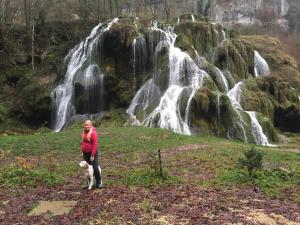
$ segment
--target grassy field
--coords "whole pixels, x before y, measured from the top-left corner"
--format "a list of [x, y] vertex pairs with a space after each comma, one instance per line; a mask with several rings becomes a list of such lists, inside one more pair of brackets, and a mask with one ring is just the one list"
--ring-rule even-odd
[[[256, 172], [253, 178], [249, 178], [245, 169], [238, 167], [238, 159], [243, 156], [243, 152], [249, 149], [251, 145], [209, 136], [186, 136], [175, 134], [166, 130], [137, 127], [102, 127], [97, 129], [99, 134], [101, 155], [100, 160], [103, 171], [105, 186], [147, 187], [154, 186], [165, 186], [185, 184], [195, 184], [205, 188], [242, 187], [257, 187], [271, 197], [295, 199], [300, 203], [300, 165], [299, 140], [295, 135], [289, 144], [275, 148], [256, 146], [263, 154], [263, 169]], [[66, 131], [58, 133], [48, 132], [24, 135], [0, 136], [0, 155], [1, 159], [0, 174], [0, 184], [2, 188], [18, 185], [28, 189], [40, 185], [55, 186], [63, 182], [67, 177], [71, 178], [80, 172], [78, 163], [81, 159], [80, 145], [81, 139], [81, 128], [72, 128]], [[158, 149], [161, 150], [163, 177], [161, 179], [158, 169]]]

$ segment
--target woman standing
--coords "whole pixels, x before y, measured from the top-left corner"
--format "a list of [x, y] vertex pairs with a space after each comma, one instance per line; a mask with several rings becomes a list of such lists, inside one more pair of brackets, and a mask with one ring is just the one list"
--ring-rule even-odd
[[98, 137], [96, 129], [94, 128], [92, 122], [89, 120], [85, 120], [82, 135], [82, 143], [81, 148], [83, 156], [83, 159], [91, 165], [93, 166], [96, 183], [96, 188], [102, 188], [102, 185], [100, 172], [98, 166], [99, 166], [98, 161]]

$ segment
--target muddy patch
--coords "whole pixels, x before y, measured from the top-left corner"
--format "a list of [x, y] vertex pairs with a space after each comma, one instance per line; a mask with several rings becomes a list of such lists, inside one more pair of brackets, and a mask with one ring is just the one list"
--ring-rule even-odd
[[290, 225], [300, 225], [300, 223], [296, 222], [294, 222], [285, 218], [285, 217], [281, 215], [277, 215], [273, 213], [269, 215], [264, 212], [264, 210], [250, 210], [249, 214], [246, 217], [246, 219], [252, 222], [254, 222], [254, 224], [258, 224], [273, 225], [281, 224]]
[[50, 214], [56, 216], [62, 215], [64, 214], [68, 214], [73, 207], [77, 204], [77, 201], [43, 201], [39, 202], [38, 206], [33, 209], [28, 215], [31, 216], [38, 216], [46, 214]]

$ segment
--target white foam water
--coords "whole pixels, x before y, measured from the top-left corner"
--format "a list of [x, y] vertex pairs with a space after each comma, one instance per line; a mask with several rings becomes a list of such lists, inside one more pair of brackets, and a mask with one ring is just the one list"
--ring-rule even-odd
[[[141, 109], [144, 113], [144, 117], [140, 124], [150, 127], [157, 127], [169, 129], [175, 132], [183, 134], [190, 135], [191, 133], [188, 123], [189, 121], [189, 113], [192, 100], [197, 90], [201, 87], [203, 78], [207, 75], [205, 71], [199, 69], [188, 54], [184, 52], [175, 46], [176, 34], [172, 32], [172, 29], [162, 30], [157, 27], [157, 23], [153, 23], [151, 30], [157, 32], [161, 32], [161, 40], [156, 47], [155, 53], [159, 54], [163, 47], [168, 47], [169, 71], [168, 88], [162, 93], [159, 92], [160, 88], [155, 84], [155, 80], [157, 77], [155, 73], [153, 74], [153, 78], [146, 82], [136, 94], [127, 112], [132, 117], [136, 116], [136, 113]], [[185, 109], [183, 115], [181, 108], [185, 98]], [[150, 109], [150, 106], [154, 106], [153, 110]], [[152, 89], [156, 89], [155, 93]], [[148, 115], [148, 110], [151, 110]]]
[[[82, 76], [87, 83], [88, 86], [92, 80], [91, 69], [95, 68], [95, 65], [98, 69], [99, 75], [100, 82], [103, 81], [103, 77], [98, 66], [94, 64], [93, 58], [95, 58], [96, 51], [98, 44], [99, 37], [105, 32], [109, 30], [113, 24], [118, 22], [118, 18], [116, 18], [105, 26], [100, 23], [93, 29], [88, 37], [82, 42], [71, 50], [69, 52], [64, 61], [66, 69], [65, 77], [63, 83], [57, 86], [53, 91], [51, 95], [54, 104], [55, 112], [54, 131], [59, 132], [68, 121], [71, 116], [75, 114], [75, 110], [72, 101], [74, 90], [73, 84], [74, 80], [77, 76]], [[86, 68], [86, 63], [88, 65]]]
[[268, 75], [270, 74], [270, 70], [268, 64], [264, 58], [256, 51], [254, 51], [254, 72], [256, 77], [261, 76]]

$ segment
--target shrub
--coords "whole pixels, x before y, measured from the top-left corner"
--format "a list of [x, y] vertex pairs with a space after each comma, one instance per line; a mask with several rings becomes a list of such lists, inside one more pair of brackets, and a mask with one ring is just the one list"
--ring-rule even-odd
[[248, 174], [251, 178], [254, 170], [262, 167], [262, 160], [263, 156], [262, 153], [256, 150], [255, 147], [252, 147], [252, 148], [244, 152], [244, 158], [239, 158], [239, 163], [241, 167], [246, 167], [248, 171]]
[[54, 186], [62, 182], [63, 181], [63, 177], [59, 174], [49, 172], [46, 168], [32, 169], [14, 167], [10, 167], [1, 171], [0, 176], [0, 185], [9, 186], [14, 186], [18, 185], [30, 187], [34, 187], [38, 185]]
[[4, 106], [0, 105], [0, 122], [1, 122], [5, 121], [8, 117], [8, 111]]

